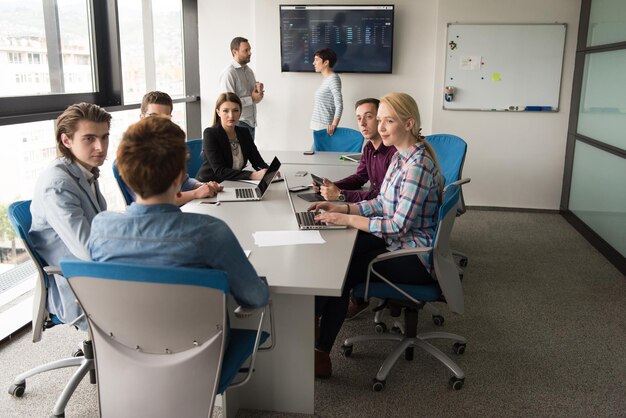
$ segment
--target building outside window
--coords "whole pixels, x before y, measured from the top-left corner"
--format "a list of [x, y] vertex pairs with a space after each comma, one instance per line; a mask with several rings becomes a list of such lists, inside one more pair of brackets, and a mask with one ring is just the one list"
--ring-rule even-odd
[[[56, 106], [54, 111], [43, 109], [42, 113], [56, 113], [71, 103], [53, 97], [58, 94], [82, 95], [107, 108], [107, 103], [98, 103], [95, 98], [112, 96], [99, 96], [99, 85], [93, 31], [98, 22], [94, 15], [94, 7], [102, 13], [109, 13], [109, 9], [92, 0], [19, 0], [0, 0], [0, 117], [14, 110], [13, 98], [42, 97], [33, 104], [48, 101]], [[120, 110], [112, 111], [111, 140], [107, 160], [101, 170], [100, 186], [110, 210], [124, 210], [125, 205], [111, 169], [119, 142], [125, 129], [140, 118], [139, 102], [146, 91], [159, 89], [168, 93], [176, 100], [186, 98], [184, 67], [182, 1], [160, 0], [128, 0], [117, 2], [119, 29], [112, 34], [120, 39], [110, 41], [119, 45], [119, 58], [99, 56], [105, 62], [121, 62], [121, 68], [111, 67], [113, 71], [120, 71], [123, 102], [114, 103]], [[32, 116], [33, 121], [0, 124], [0, 136], [4, 152], [0, 154], [0, 175], [7, 180], [0, 189], [0, 340], [31, 320], [30, 290], [33, 286], [35, 270], [8, 221], [6, 209], [14, 201], [31, 199], [35, 183], [41, 173], [57, 155], [54, 133], [54, 116], [42, 121], [40, 116]], [[173, 120], [187, 130], [187, 102], [174, 104]], [[106, 35], [99, 32], [100, 42]]]

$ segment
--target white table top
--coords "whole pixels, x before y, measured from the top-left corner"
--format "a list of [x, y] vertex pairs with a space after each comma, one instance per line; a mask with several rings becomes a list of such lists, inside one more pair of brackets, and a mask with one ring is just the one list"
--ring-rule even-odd
[[[209, 214], [225, 221], [235, 233], [244, 250], [251, 250], [250, 260], [259, 275], [266, 276], [272, 292], [290, 294], [340, 296], [357, 231], [353, 229], [333, 230], [321, 230], [321, 234], [326, 243], [268, 247], [259, 247], [255, 245], [252, 233], [260, 231], [298, 230], [297, 223], [290, 207], [284, 181], [271, 184], [262, 201], [250, 202], [224, 202], [219, 205], [200, 204], [201, 200], [193, 201], [183, 206], [182, 211]], [[310, 177], [294, 177], [295, 171], [310, 170], [311, 165], [284, 164], [281, 168], [281, 174], [286, 175], [290, 187], [303, 184], [310, 184]], [[342, 178], [354, 172], [355, 163], [336, 166], [320, 166], [321, 174], [333, 178]], [[294, 194], [293, 199], [297, 210], [305, 210], [310, 203], [298, 198]], [[236, 182], [239, 187], [244, 183]]]
[[316, 152], [312, 155], [304, 155], [302, 151], [288, 151], [262, 150], [260, 153], [268, 163], [276, 155], [283, 165], [288, 164], [311, 165], [321, 165], [344, 166], [352, 167], [354, 171], [358, 163], [346, 160], [341, 160], [339, 156], [353, 153], [331, 152]]

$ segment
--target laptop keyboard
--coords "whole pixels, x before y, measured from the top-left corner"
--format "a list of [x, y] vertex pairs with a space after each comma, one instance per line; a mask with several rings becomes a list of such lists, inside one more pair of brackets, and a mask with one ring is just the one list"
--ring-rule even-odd
[[314, 220], [315, 212], [297, 212], [296, 215], [298, 218], [300, 224], [304, 226], [311, 226], [322, 225], [322, 223]]
[[249, 188], [236, 188], [235, 190], [236, 198], [241, 199], [256, 198], [256, 196], [255, 189]]

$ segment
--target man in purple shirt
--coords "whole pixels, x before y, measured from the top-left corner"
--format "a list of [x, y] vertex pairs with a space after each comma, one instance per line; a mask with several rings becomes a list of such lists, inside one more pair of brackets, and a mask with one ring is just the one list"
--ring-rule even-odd
[[[364, 137], [368, 141], [365, 145], [356, 173], [334, 183], [324, 178], [324, 183], [318, 190], [326, 200], [335, 201], [357, 202], [374, 198], [378, 196], [380, 188], [392, 157], [396, 152], [395, 146], [388, 147], [384, 145], [378, 131], [377, 113], [380, 100], [373, 98], [366, 98], [356, 102], [355, 106], [357, 119], [360, 131]], [[369, 190], [361, 190], [362, 186], [369, 181], [371, 184]]]

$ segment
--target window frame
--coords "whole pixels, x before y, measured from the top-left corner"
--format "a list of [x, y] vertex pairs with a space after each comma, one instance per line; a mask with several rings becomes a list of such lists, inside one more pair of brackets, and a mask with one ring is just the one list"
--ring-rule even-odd
[[578, 120], [581, 102], [583, 81], [586, 57], [591, 54], [626, 49], [626, 41], [602, 45], [587, 46], [592, 0], [582, 0], [578, 34], [571, 102], [564, 166], [560, 206], [560, 214], [573, 226], [621, 272], [626, 274], [626, 258], [572, 212], [569, 207], [575, 148], [577, 140], [608, 153], [626, 159], [626, 150], [617, 147], [603, 142], [597, 138], [591, 138], [578, 133]]
[[[6, 97], [0, 97], [0, 126], [56, 119], [68, 105], [81, 102], [95, 103], [111, 111], [138, 109], [141, 103], [123, 105], [123, 88], [118, 21], [117, 0], [91, 0], [89, 6], [91, 11], [92, 51], [95, 61], [94, 74], [96, 91], [84, 93], [69, 93]], [[198, 51], [198, 31], [197, 0], [181, 0], [183, 20], [183, 52], [185, 84], [185, 97], [174, 99], [175, 103], [186, 103], [187, 134], [191, 139], [201, 135], [201, 118], [199, 68], [199, 59], [194, 51]], [[42, 0], [44, 5], [44, 21], [47, 25], [52, 24], [51, 28], [46, 27], [46, 35], [55, 34], [56, 39], [47, 41], [50, 49], [50, 43], [60, 45], [60, 36], [58, 32], [57, 0]], [[50, 79], [55, 74], [51, 68]], [[59, 63], [54, 71], [60, 71]]]

